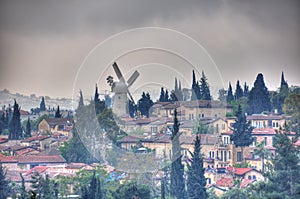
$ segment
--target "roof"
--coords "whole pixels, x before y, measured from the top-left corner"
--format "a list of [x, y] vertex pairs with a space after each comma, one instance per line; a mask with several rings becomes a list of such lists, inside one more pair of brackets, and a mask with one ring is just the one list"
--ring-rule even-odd
[[0, 162], [3, 163], [17, 163], [18, 161], [12, 156], [7, 156], [0, 154]]
[[290, 117], [291, 116], [279, 115], [270, 115], [258, 114], [255, 114], [247, 116], [247, 120], [274, 120], [289, 119]]
[[15, 156], [15, 159], [19, 161], [18, 162], [23, 164], [30, 163], [66, 163], [66, 161], [63, 157], [59, 155], [53, 156], [45, 156], [31, 155], [29, 156]]
[[71, 125], [74, 121], [73, 118], [47, 118], [43, 119], [51, 126], [53, 126], [57, 125], [71, 123]]
[[[276, 135], [276, 129], [270, 128], [254, 128], [252, 132], [253, 135]], [[233, 131], [229, 131], [221, 133], [223, 135], [229, 135], [233, 134]], [[288, 134], [293, 135], [295, 134], [295, 132], [291, 132]]]
[[31, 137], [21, 141], [21, 142], [25, 142], [40, 141], [51, 137], [49, 136], [34, 136], [32, 137]]
[[228, 171], [233, 173], [234, 171], [234, 174], [239, 175], [244, 175], [248, 172], [254, 170], [253, 168], [242, 168], [232, 167], [228, 167], [227, 169]]
[[252, 179], [248, 180], [250, 179], [243, 179], [240, 185], [241, 188], [245, 187], [252, 183], [256, 181], [257, 180]]
[[35, 167], [29, 170], [25, 173], [25, 175], [29, 175], [35, 172], [39, 173], [40, 174], [44, 172], [49, 168], [45, 166], [35, 166]]
[[232, 178], [226, 177], [222, 177], [221, 179], [216, 182], [216, 186], [225, 187], [229, 187], [233, 186], [234, 179]]

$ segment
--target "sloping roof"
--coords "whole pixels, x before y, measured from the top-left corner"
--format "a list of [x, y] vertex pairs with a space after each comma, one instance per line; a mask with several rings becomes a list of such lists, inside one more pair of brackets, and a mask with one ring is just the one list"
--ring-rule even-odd
[[216, 186], [225, 187], [232, 187], [233, 185], [234, 180], [235, 179], [231, 178], [222, 177], [221, 179], [216, 182]]
[[3, 163], [14, 163], [19, 162], [12, 156], [7, 156], [0, 154], [0, 162]]
[[245, 187], [252, 183], [256, 181], [257, 180], [251, 179], [252, 180], [247, 179], [243, 179], [240, 185], [241, 188]]
[[31, 137], [21, 141], [21, 142], [25, 142], [40, 141], [51, 137], [49, 136], [34, 136], [32, 137]]
[[228, 171], [233, 173], [237, 175], [243, 175], [250, 171], [255, 170], [252, 168], [242, 168], [232, 167], [228, 167], [227, 169]]
[[289, 119], [290, 117], [291, 116], [279, 115], [270, 115], [258, 114], [255, 114], [247, 116], [247, 120], [274, 120]]
[[42, 156], [33, 155], [29, 156], [16, 156], [15, 159], [18, 160], [19, 163], [24, 163], [22, 164], [29, 163], [66, 163], [66, 161], [63, 157], [59, 155], [60, 156]]
[[71, 125], [74, 121], [73, 118], [45, 118], [45, 120], [50, 126], [54, 126], [57, 125], [71, 123]]
[[35, 166], [35, 167], [29, 170], [25, 173], [25, 175], [29, 175], [35, 172], [39, 173], [40, 174], [44, 172], [49, 168], [45, 166]]
[[[254, 128], [252, 132], [253, 135], [276, 135], [276, 129], [270, 128]], [[233, 134], [233, 131], [229, 131], [221, 133], [223, 135], [229, 135]], [[295, 132], [291, 132], [288, 134], [292, 135], [295, 135]]]

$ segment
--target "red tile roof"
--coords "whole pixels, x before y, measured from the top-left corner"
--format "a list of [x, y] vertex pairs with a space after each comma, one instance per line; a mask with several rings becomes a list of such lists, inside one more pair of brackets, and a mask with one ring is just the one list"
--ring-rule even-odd
[[216, 182], [216, 186], [225, 187], [229, 187], [233, 186], [233, 182], [234, 182], [233, 178], [229, 178], [223, 177], [218, 181]]
[[44, 172], [49, 168], [45, 166], [35, 166], [35, 167], [29, 170], [25, 173], [25, 175], [29, 175], [35, 172], [39, 173], [40, 174]]
[[33, 155], [29, 156], [16, 156], [15, 159], [17, 159], [19, 163], [24, 163], [22, 164], [29, 163], [66, 163], [66, 161], [63, 157], [59, 155], [60, 156], [42, 156]]
[[254, 169], [252, 168], [239, 168], [233, 167], [229, 167], [226, 169], [230, 172], [233, 172], [237, 175], [243, 175], [252, 170]]
[[32, 137], [31, 137], [21, 141], [21, 142], [25, 142], [40, 141], [51, 137], [49, 136], [34, 136]]
[[254, 182], [255, 181], [257, 180], [250, 179], [252, 180], [244, 179], [243, 179], [240, 185], [241, 188], [245, 187], [250, 184]]
[[0, 154], [0, 162], [3, 163], [17, 163], [18, 161], [12, 156], [7, 156]]

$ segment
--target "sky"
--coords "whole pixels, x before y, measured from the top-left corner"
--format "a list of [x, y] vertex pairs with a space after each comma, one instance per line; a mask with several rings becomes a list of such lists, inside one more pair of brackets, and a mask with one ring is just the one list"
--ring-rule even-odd
[[[150, 86], [172, 88], [175, 76], [181, 80], [184, 87], [191, 88], [191, 73], [195, 68], [198, 79], [203, 69], [214, 92], [220, 87], [227, 87], [230, 80], [234, 88], [236, 81], [246, 82], [251, 88], [258, 73], [263, 73], [266, 85], [270, 90], [278, 89], [282, 70], [289, 85], [300, 85], [300, 52], [300, 1], [294, 0], [226, 0], [188, 1], [174, 0], [166, 1], [154, 0], [150, 1], [132, 0], [125, 1], [119, 0], [101, 1], [57, 0], [50, 1], [36, 0], [26, 0], [22, 1], [12, 0], [0, 0], [0, 90], [7, 89], [13, 93], [19, 93], [28, 95], [33, 93], [39, 96], [64, 97], [74, 97], [81, 88], [85, 96], [90, 96], [94, 91], [95, 83], [99, 84], [101, 94], [110, 88], [105, 84], [106, 75], [111, 75], [117, 78], [109, 65], [112, 61], [117, 61], [127, 78], [137, 69], [141, 73], [133, 89], [136, 94]], [[131, 51], [139, 45], [145, 46], [144, 42], [154, 42], [159, 37], [158, 45], [166, 45], [169, 51], [165, 52], [154, 49]], [[145, 27], [152, 27], [161, 28], [159, 36], [155, 37], [151, 29], [145, 33], [137, 33], [129, 30], [139, 30]], [[179, 57], [170, 53], [170, 48], [184, 50]], [[199, 44], [203, 50], [195, 49], [186, 44], [192, 41]], [[107, 53], [114, 59], [104, 62], [100, 57]], [[91, 66], [87, 65], [94, 55], [99, 58]], [[124, 31], [132, 33], [131, 37], [123, 36]], [[176, 34], [170, 37], [165, 35], [168, 31]], [[189, 57], [192, 62], [185, 62], [183, 57]], [[114, 42], [107, 43], [112, 37]], [[122, 53], [115, 49], [123, 49]], [[95, 67], [103, 62], [103, 66]], [[102, 47], [102, 51], [96, 50]], [[125, 53], [129, 49], [131, 53]], [[174, 72], [168, 72], [167, 68]]]

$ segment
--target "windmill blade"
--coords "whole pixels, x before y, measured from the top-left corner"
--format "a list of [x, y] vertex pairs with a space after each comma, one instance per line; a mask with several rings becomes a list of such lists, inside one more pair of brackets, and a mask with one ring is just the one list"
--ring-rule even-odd
[[129, 88], [133, 83], [134, 83], [139, 76], [140, 75], [138, 71], [135, 71], [128, 80], [127, 83]]
[[134, 100], [131, 94], [128, 89], [127, 87], [127, 92], [129, 95], [131, 101], [135, 104]]
[[116, 62], [113, 63], [113, 68], [118, 78], [121, 82], [125, 82], [124, 78]]

